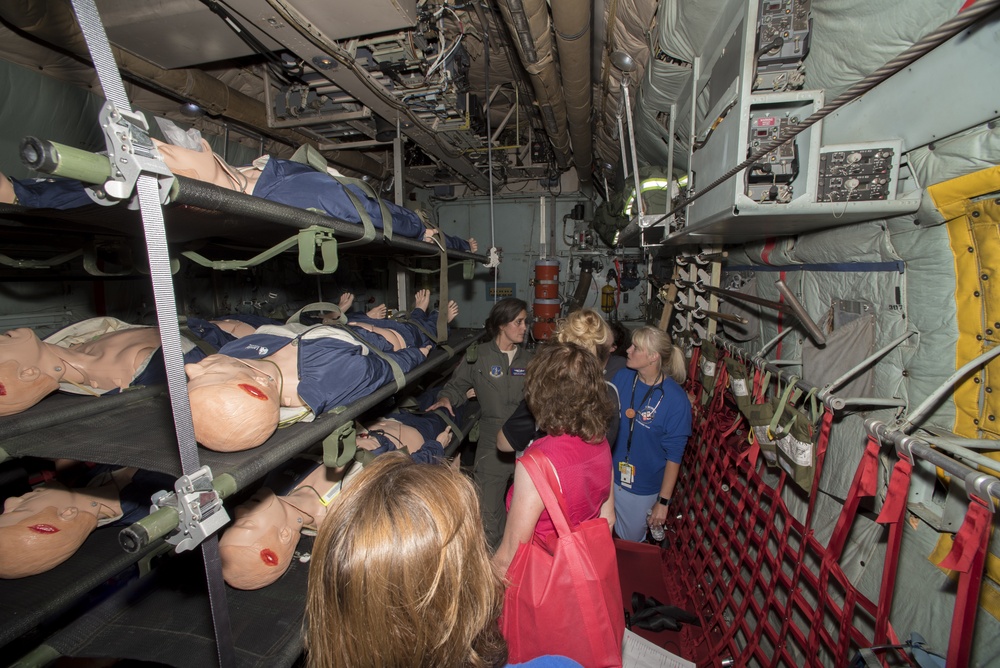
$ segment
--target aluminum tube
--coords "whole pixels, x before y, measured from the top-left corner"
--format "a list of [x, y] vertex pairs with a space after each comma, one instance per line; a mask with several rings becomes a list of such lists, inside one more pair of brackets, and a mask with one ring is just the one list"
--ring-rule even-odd
[[924, 420], [927, 416], [937, 405], [940, 400], [951, 390], [954, 385], [971, 371], [976, 368], [984, 365], [1000, 354], [1000, 344], [994, 348], [970, 361], [957, 370], [934, 392], [929, 396], [909, 415], [901, 428], [905, 433], [909, 433]]
[[[557, 164], [563, 169], [568, 165], [570, 153], [570, 141], [567, 129], [565, 100], [559, 75], [548, 7], [545, 0], [500, 0], [499, 5], [507, 27], [516, 38], [515, 42], [522, 64], [527, 72], [534, 90], [545, 129], [554, 149]], [[526, 25], [519, 15], [526, 17]]]
[[808, 334], [818, 346], [823, 346], [827, 343], [825, 337], [820, 329], [808, 314], [805, 309], [794, 294], [783, 281], [779, 279], [775, 284], [778, 289], [782, 294], [791, 308], [795, 316], [807, 331]]

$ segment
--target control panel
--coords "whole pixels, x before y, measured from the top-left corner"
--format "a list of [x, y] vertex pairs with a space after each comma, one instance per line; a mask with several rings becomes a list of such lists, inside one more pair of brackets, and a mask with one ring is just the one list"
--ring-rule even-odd
[[[797, 143], [793, 140], [764, 155], [747, 169], [747, 196], [759, 203], [788, 203], [792, 197], [792, 182], [798, 174], [799, 168]], [[751, 111], [749, 135], [748, 156], [762, 147], [766, 143], [775, 139], [787, 124], [797, 122], [797, 118]]]
[[848, 146], [824, 147], [820, 154], [819, 175], [817, 187], [817, 202], [873, 201], [894, 199], [898, 172], [898, 147], [887, 145], [868, 145], [864, 146]]
[[755, 58], [757, 69], [753, 84], [753, 91], [780, 91], [801, 89], [806, 81], [802, 62], [808, 53], [811, 29], [810, 10], [810, 0], [760, 0]]

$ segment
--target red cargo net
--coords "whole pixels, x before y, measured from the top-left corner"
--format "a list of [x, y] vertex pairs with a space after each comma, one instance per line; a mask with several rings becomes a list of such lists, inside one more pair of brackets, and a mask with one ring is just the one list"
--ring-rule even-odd
[[[748, 441], [744, 418], [725, 403], [726, 371], [720, 355], [714, 394], [704, 407], [697, 398], [701, 388], [694, 359], [687, 389], [696, 398], [692, 440], [687, 449], [672, 511], [676, 508], [672, 545], [666, 556], [677, 575], [673, 583], [696, 606], [705, 634], [695, 641], [699, 646], [683, 647], [685, 656], [698, 657], [700, 665], [719, 665], [723, 659], [732, 659], [735, 666], [847, 666], [861, 648], [899, 643], [888, 621], [891, 592], [876, 604], [857, 592], [837, 563], [860, 498], [874, 493], [873, 479], [867, 465], [878, 454], [877, 444], [868, 448], [828, 549], [818, 542], [809, 526], [813, 510], [811, 502], [805, 526], [790, 513], [780, 495], [787, 479], [782, 472], [774, 485], [766, 483], [758, 472], [764, 464]], [[817, 446], [817, 465], [810, 499], [814, 501], [833, 414], [825, 413]], [[904, 654], [883, 655], [895, 665], [909, 663]], [[763, 396], [758, 381], [754, 396]], [[895, 563], [895, 555], [887, 555], [887, 563]], [[889, 533], [902, 528], [891, 524]]]

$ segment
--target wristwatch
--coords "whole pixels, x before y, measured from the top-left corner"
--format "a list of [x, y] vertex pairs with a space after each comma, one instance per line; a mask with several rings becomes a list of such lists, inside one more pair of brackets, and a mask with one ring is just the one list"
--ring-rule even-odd
[[658, 503], [663, 506], [669, 506], [671, 502], [671, 499], [667, 498], [665, 498], [662, 496], [658, 496]]

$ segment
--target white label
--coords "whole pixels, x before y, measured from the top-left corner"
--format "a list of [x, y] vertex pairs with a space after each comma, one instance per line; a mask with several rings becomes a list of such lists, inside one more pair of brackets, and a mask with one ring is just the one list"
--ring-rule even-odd
[[776, 443], [780, 449], [796, 464], [800, 466], [808, 467], [812, 466], [813, 443], [802, 442], [794, 438], [789, 434]]
[[731, 377], [730, 378], [730, 384], [734, 394], [739, 397], [744, 397], [748, 396], [748, 390], [746, 380], [742, 378]]
[[702, 361], [702, 373], [706, 376], [714, 377], [716, 370], [716, 362], [711, 361], [704, 359]]
[[758, 443], [762, 444], [773, 445], [774, 443], [772, 439], [768, 435], [768, 425], [756, 426], [752, 427], [754, 433]]

